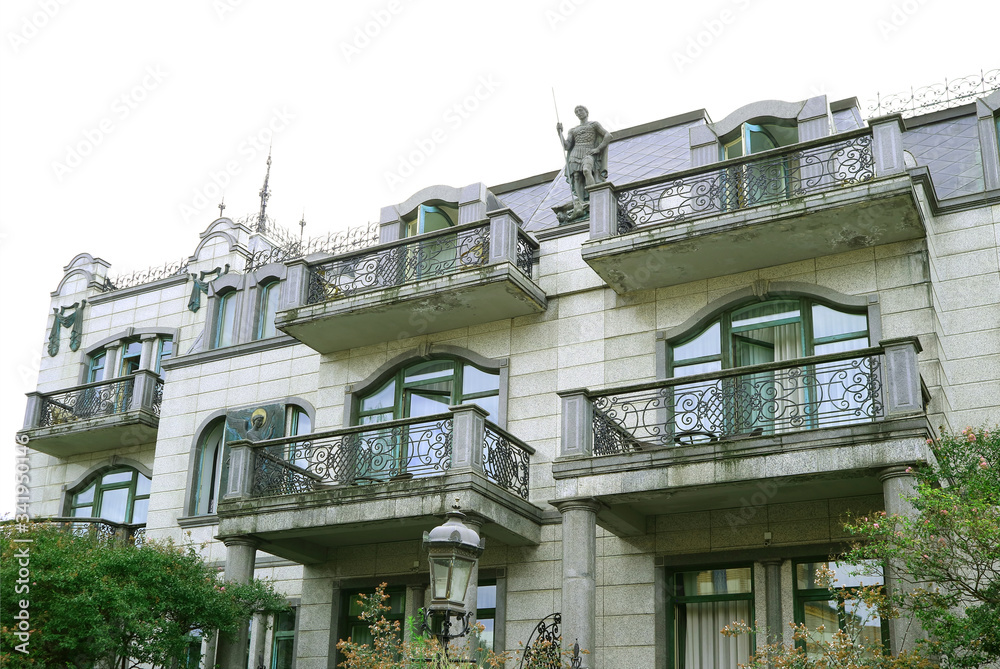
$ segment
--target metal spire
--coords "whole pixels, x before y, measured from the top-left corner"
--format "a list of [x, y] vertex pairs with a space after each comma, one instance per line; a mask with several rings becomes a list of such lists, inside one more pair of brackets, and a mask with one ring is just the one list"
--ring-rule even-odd
[[304, 229], [306, 225], [306, 222], [304, 216], [304, 208], [303, 210], [302, 217], [299, 223], [300, 227], [300, 243], [304, 236]]
[[268, 187], [269, 175], [271, 163], [271, 148], [269, 145], [269, 151], [267, 161], [267, 169], [263, 186], [259, 193], [261, 203], [257, 226], [257, 233], [263, 233], [266, 231], [266, 209], [267, 201], [271, 195]]
[[223, 216], [223, 212], [226, 207], [224, 203], [224, 195], [223, 193], [222, 199], [219, 205], [216, 206], [219, 208], [219, 217], [222, 218]]

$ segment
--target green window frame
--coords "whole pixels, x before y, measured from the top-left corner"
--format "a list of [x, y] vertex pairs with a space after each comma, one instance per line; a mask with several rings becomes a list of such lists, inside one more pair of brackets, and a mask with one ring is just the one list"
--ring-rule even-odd
[[199, 439], [195, 455], [195, 470], [190, 511], [191, 515], [209, 515], [215, 513], [221, 493], [228, 481], [229, 461], [229, 449], [225, 442], [225, 416], [211, 422], [203, 431]]
[[174, 348], [174, 343], [172, 337], [168, 336], [161, 336], [158, 341], [157, 355], [155, 369], [154, 371], [158, 374], [162, 374], [162, 363], [169, 359], [173, 356]]
[[[855, 565], [833, 561], [823, 558], [796, 561], [793, 566], [793, 597], [794, 621], [798, 624], [804, 624], [813, 632], [821, 624], [825, 626], [824, 636], [829, 640], [838, 629], [853, 633], [859, 632], [857, 628], [850, 629], [850, 621], [859, 619], [857, 607], [864, 604], [842, 595], [856, 593], [860, 587], [874, 585], [884, 587], [885, 581], [884, 575], [853, 576], [852, 572], [862, 570], [866, 572], [871, 570], [871, 566]], [[875, 612], [865, 612], [861, 620], [872, 620], [867, 616], [874, 615], [879, 625], [866, 624], [862, 634], [864, 644], [870, 648], [875, 643], [880, 643], [885, 654], [889, 654], [889, 620], [880, 618]], [[837, 576], [839, 585], [833, 591], [816, 581], [816, 570], [822, 567], [833, 570]], [[799, 641], [795, 644], [803, 649], [810, 658], [819, 658], [821, 653], [812, 642]]]
[[275, 618], [272, 645], [270, 669], [292, 669], [295, 655], [295, 638], [297, 609], [293, 607], [288, 611], [278, 613]]
[[104, 380], [106, 359], [106, 351], [102, 350], [96, 353], [91, 356], [88, 364], [87, 379], [86, 383], [97, 382]]
[[130, 338], [122, 342], [121, 353], [121, 358], [119, 362], [119, 376], [127, 376], [133, 374], [140, 369], [141, 356], [142, 352], [142, 342], [137, 338]]
[[[718, 566], [677, 570], [667, 574], [667, 656], [669, 669], [737, 669], [737, 663], [746, 663], [755, 648], [755, 636], [723, 637], [719, 631], [724, 626], [743, 619], [752, 629], [754, 625], [754, 581], [752, 564], [735, 564], [727, 566]], [[690, 642], [695, 638], [702, 640], [699, 648]]]
[[180, 669], [200, 669], [202, 657], [202, 641], [201, 630], [194, 630], [189, 634], [190, 638], [186, 645], [179, 663]]
[[237, 291], [230, 291], [217, 297], [216, 317], [213, 338], [213, 348], [223, 348], [235, 344], [236, 329]]
[[496, 605], [498, 589], [496, 579], [484, 579], [477, 582], [477, 607], [475, 621], [483, 625], [484, 631], [477, 637], [478, 648], [483, 651], [494, 650], [494, 638], [496, 626]]
[[276, 313], [280, 298], [280, 280], [271, 280], [259, 286], [258, 321], [255, 328], [254, 338], [258, 340], [275, 337], [277, 333], [275, 326]]
[[[401, 367], [375, 389], [359, 397], [355, 409], [354, 424], [359, 425], [369, 424], [445, 411], [448, 405], [476, 403], [489, 412], [489, 419], [496, 422], [499, 411], [500, 375], [458, 357], [437, 357], [427, 360], [422, 359]], [[434, 411], [425, 410], [434, 407]]]
[[89, 518], [100, 518], [121, 524], [145, 524], [147, 517], [151, 483], [151, 479], [132, 467], [118, 467], [103, 471], [89, 478], [71, 495], [68, 515], [72, 517]]
[[[869, 347], [870, 326], [866, 310], [846, 307], [809, 297], [788, 297], [740, 305], [724, 312], [693, 334], [683, 337], [668, 345], [668, 378], [741, 367], [755, 362], [746, 360], [751, 356], [744, 352], [752, 343], [754, 332], [784, 326], [794, 326], [787, 329], [797, 331], [798, 349], [793, 357], [781, 357], [785, 360]], [[772, 307], [775, 313], [756, 316], [754, 312], [765, 311]]]

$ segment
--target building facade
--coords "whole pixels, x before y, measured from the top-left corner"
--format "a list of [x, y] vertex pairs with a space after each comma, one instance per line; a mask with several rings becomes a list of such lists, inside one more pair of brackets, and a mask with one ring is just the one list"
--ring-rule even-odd
[[[549, 613], [562, 612], [562, 636], [589, 650], [585, 667], [734, 667], [750, 653], [754, 639], [724, 639], [718, 628], [742, 618], [773, 638], [789, 635], [787, 621], [831, 624], [839, 604], [811, 578], [815, 567], [843, 549], [847, 514], [908, 510], [901, 497], [914, 483], [906, 467], [934, 458], [927, 441], [941, 432], [1000, 419], [1000, 165], [998, 161], [998, 91], [940, 111], [865, 118], [856, 100], [750, 103], [715, 123], [703, 110], [617, 132], [608, 148], [607, 179], [589, 187], [589, 215], [561, 224], [554, 211], [572, 198], [563, 170], [499, 186], [432, 186], [382, 210], [379, 225], [303, 244], [260, 217], [211, 221], [187, 260], [143, 275], [109, 279], [110, 264], [85, 252], [72, 259], [54, 293], [37, 393], [30, 393], [23, 433], [32, 451], [34, 517], [88, 519], [112, 531], [195, 544], [232, 579], [271, 577], [294, 605], [294, 613], [253, 625], [234, 643], [192, 643], [193, 663], [311, 669], [336, 666], [336, 640], [364, 634], [353, 599], [386, 581], [393, 615], [403, 621], [429, 600], [423, 532], [439, 524], [456, 498], [487, 543], [466, 602], [487, 629], [481, 643], [514, 650]], [[868, 632], [898, 650], [913, 639], [875, 620]]]

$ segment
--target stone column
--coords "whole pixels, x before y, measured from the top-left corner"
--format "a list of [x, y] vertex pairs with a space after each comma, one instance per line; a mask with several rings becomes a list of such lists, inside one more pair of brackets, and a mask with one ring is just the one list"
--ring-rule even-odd
[[[413, 585], [408, 585], [406, 589], [404, 606], [405, 610], [405, 615], [407, 619], [412, 618], [415, 622], [418, 629], [423, 621], [418, 612], [421, 608], [426, 610], [425, 603], [425, 595], [427, 590], [427, 586], [423, 584], [417, 584]], [[412, 641], [411, 630], [408, 625], [403, 631], [404, 641]]]
[[119, 361], [122, 345], [119, 344], [105, 347], [106, 352], [104, 374], [104, 380], [107, 381], [119, 377]]
[[771, 644], [783, 641], [783, 631], [785, 626], [783, 617], [782, 608], [781, 569], [782, 559], [769, 559], [760, 561], [765, 569], [765, 597], [766, 617], [767, 639], [766, 643]]
[[483, 469], [484, 457], [483, 449], [485, 436], [485, 419], [488, 413], [476, 404], [450, 406], [449, 411], [453, 413], [452, 424], [452, 453], [450, 466], [452, 470], [469, 469], [482, 473]]
[[876, 178], [905, 174], [904, 158], [902, 140], [903, 123], [902, 116], [898, 114], [893, 114], [874, 119], [870, 119], [869, 124], [873, 132], [872, 148]]
[[140, 340], [142, 345], [140, 359], [139, 369], [144, 370], [155, 370], [156, 364], [155, 356], [156, 356], [155, 346], [158, 335], [154, 334], [145, 334], [140, 336]]
[[618, 227], [617, 220], [617, 202], [615, 197], [614, 186], [610, 181], [604, 181], [588, 187], [590, 211], [590, 240], [602, 239], [616, 235]]
[[884, 372], [885, 412], [888, 418], [906, 415], [923, 413], [923, 401], [920, 376], [917, 356], [922, 350], [917, 336], [893, 339], [883, 339], [879, 343], [884, 349], [885, 368]]
[[[465, 610], [472, 613], [469, 619], [470, 626], [475, 625], [477, 621], [476, 610], [477, 612], [478, 596], [479, 562], [481, 560], [476, 560], [471, 571], [468, 586], [464, 603]], [[486, 519], [478, 515], [471, 512], [466, 512], [466, 517], [463, 522], [481, 536], [482, 527]], [[470, 636], [456, 642], [465, 645], [466, 649], [469, 649], [469, 642], [473, 640], [470, 634]]]
[[489, 212], [490, 230], [488, 264], [493, 265], [507, 261], [515, 266], [517, 262], [517, 236], [521, 221], [511, 209], [502, 209]]
[[583, 668], [593, 667], [596, 638], [596, 519], [600, 504], [596, 499], [586, 498], [553, 502], [562, 515], [563, 576], [561, 609], [563, 624], [562, 635], [564, 648], [571, 648], [575, 642], [591, 653], [583, 656]]
[[[248, 584], [253, 577], [256, 550], [259, 542], [249, 537], [235, 537], [224, 540], [226, 548], [225, 581]], [[216, 659], [221, 669], [247, 669], [244, 662], [249, 636], [249, 620], [241, 623], [236, 634], [231, 637], [222, 635], [218, 642]]]
[[715, 163], [720, 160], [720, 142], [711, 128], [706, 124], [693, 125], [689, 130], [690, 164], [692, 168], [701, 167]]
[[[886, 514], [913, 517], [918, 514], [908, 498], [915, 496], [916, 480], [904, 466], [895, 466], [884, 469], [880, 472], [880, 479], [882, 483], [885, 508]], [[914, 650], [918, 639], [922, 638], [923, 634], [918, 621], [905, 617], [889, 620], [890, 630], [890, 645], [893, 656], [904, 650]], [[913, 590], [914, 584], [905, 580], [901, 565], [890, 562], [886, 567], [886, 587], [889, 594]]]
[[561, 439], [559, 453], [559, 457], [578, 456], [592, 456], [594, 444], [593, 425], [593, 405], [584, 388], [557, 392], [561, 400]]
[[278, 312], [302, 306], [307, 303], [310, 278], [310, 270], [307, 262], [303, 259], [297, 259], [287, 263], [286, 278], [280, 289], [280, 298]]

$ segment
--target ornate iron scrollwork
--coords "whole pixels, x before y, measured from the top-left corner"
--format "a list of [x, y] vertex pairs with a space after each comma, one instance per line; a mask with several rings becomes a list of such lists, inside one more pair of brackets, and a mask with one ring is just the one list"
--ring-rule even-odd
[[134, 383], [134, 377], [126, 377], [98, 384], [90, 384], [81, 388], [42, 396], [38, 426], [43, 427], [72, 422], [102, 416], [107, 416], [127, 412], [131, 406]]
[[976, 97], [983, 96], [1000, 87], [1000, 69], [993, 69], [979, 74], [953, 79], [904, 92], [892, 94], [883, 97], [879, 95], [874, 102], [869, 105], [867, 110], [870, 117], [874, 117], [897, 113], [909, 116], [919, 113], [928, 113], [972, 102]]
[[484, 436], [484, 448], [483, 469], [488, 478], [499, 486], [518, 495], [523, 499], [528, 499], [529, 487], [530, 460], [527, 452], [487, 425]]

